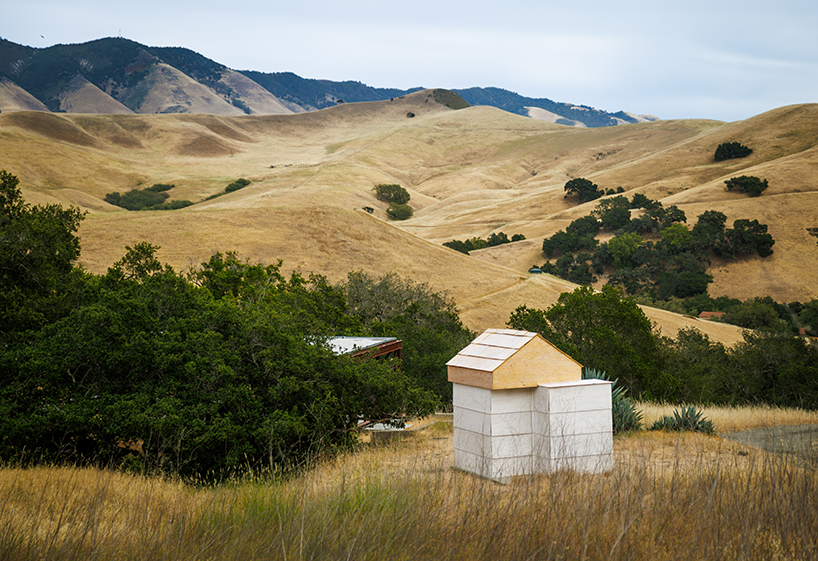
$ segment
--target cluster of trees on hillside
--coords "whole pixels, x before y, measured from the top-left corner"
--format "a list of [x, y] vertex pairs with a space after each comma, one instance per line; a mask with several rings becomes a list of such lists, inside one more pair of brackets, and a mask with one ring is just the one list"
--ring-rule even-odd
[[[0, 177], [0, 457], [5, 461], [96, 462], [202, 477], [218, 477], [248, 468], [298, 465], [321, 451], [353, 444], [358, 419], [381, 420], [404, 415], [427, 414], [452, 398], [444, 364], [475, 336], [461, 323], [452, 301], [424, 285], [392, 275], [378, 279], [354, 272], [344, 284], [331, 285], [321, 276], [281, 275], [280, 265], [251, 264], [230, 253], [213, 255], [209, 261], [182, 274], [159, 262], [155, 245], [137, 243], [103, 275], [92, 274], [73, 264], [79, 255], [78, 227], [83, 213], [58, 207], [32, 207], [23, 202], [15, 177], [4, 172]], [[405, 340], [402, 366], [336, 356], [324, 342], [334, 335], [390, 335]]]
[[698, 316], [703, 312], [722, 312], [723, 316], [711, 318], [712, 321], [719, 321], [750, 329], [784, 330], [794, 334], [803, 333], [812, 336], [818, 336], [818, 299], [803, 303], [797, 301], [788, 303], [777, 302], [768, 296], [748, 298], [744, 301], [724, 296], [712, 298], [706, 292], [686, 298], [673, 297], [666, 300], [659, 300], [646, 295], [640, 295], [634, 299], [640, 304], [667, 310], [676, 313], [692, 316]]
[[405, 220], [409, 218], [413, 215], [413, 209], [407, 204], [411, 197], [407, 190], [398, 184], [377, 184], [373, 189], [378, 200], [390, 203], [386, 212], [390, 219], [397, 220]]
[[609, 188], [604, 190], [594, 183], [584, 178], [575, 178], [567, 182], [563, 188], [566, 193], [564, 197], [575, 196], [578, 202], [582, 203], [601, 198], [602, 196], [611, 195], [625, 192], [621, 186], [616, 189]]
[[[173, 189], [176, 185], [159, 183], [144, 189], [135, 189], [122, 193], [114, 192], [106, 194], [104, 200], [109, 203], [131, 211], [154, 210], [175, 210], [195, 204], [188, 200], [176, 200], [169, 202], [165, 202], [169, 197], [168, 191]], [[244, 178], [240, 178], [227, 185], [223, 191], [208, 197], [204, 200], [211, 200], [218, 197], [242, 189], [252, 182]]]
[[[745, 332], [744, 341], [729, 349], [694, 329], [681, 330], [675, 340], [652, 331], [651, 323], [633, 299], [627, 297], [616, 287], [606, 285], [599, 293], [586, 286], [562, 295], [557, 303], [545, 310], [520, 306], [512, 314], [507, 323], [510, 328], [538, 332], [586, 367], [605, 371], [609, 379], [617, 379], [631, 397], [672, 403], [729, 404], [765, 403], [769, 405], [818, 409], [818, 345], [778, 325]], [[818, 300], [809, 304], [817, 310]]]
[[216, 193], [206, 198], [205, 200], [211, 200], [219, 197], [226, 194], [237, 191], [251, 184], [250, 180], [244, 178], [240, 178], [228, 184], [225, 188], [224, 191]]
[[153, 210], [173, 210], [186, 207], [195, 204], [188, 200], [176, 200], [169, 203], [165, 202], [169, 197], [168, 191], [176, 187], [171, 184], [155, 184], [144, 189], [133, 189], [123, 194], [116, 192], [106, 194], [104, 200], [110, 204], [123, 208], [130, 211]]
[[507, 235], [503, 232], [497, 233], [493, 233], [485, 240], [479, 237], [474, 237], [464, 240], [452, 240], [449, 242], [444, 242], [442, 245], [468, 255], [470, 251], [487, 248], [514, 242], [525, 240], [524, 234], [515, 234], [509, 239]]
[[[608, 284], [623, 285], [629, 294], [646, 294], [664, 300], [674, 297], [684, 298], [704, 293], [712, 279], [707, 273], [711, 255], [729, 259], [746, 255], [770, 256], [775, 241], [767, 231], [767, 226], [755, 220], [735, 219], [732, 229], [726, 226], [726, 215], [718, 211], [706, 211], [700, 215], [692, 229], [687, 227], [685, 213], [674, 205], [667, 207], [640, 194], [635, 194], [630, 201], [622, 195], [600, 201], [591, 214], [573, 221], [568, 227], [543, 241], [543, 255], [550, 260], [558, 255], [555, 262], [547, 261], [540, 269], [579, 284], [591, 284], [598, 281], [598, 276], [608, 271]], [[596, 238], [603, 229], [616, 234], [607, 242], [600, 244]], [[640, 216], [633, 217], [631, 209], [644, 209]]]

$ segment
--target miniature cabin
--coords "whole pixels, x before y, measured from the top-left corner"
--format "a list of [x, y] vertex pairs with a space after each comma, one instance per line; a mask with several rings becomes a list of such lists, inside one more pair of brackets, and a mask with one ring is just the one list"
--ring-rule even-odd
[[594, 473], [612, 470], [613, 453], [611, 402], [611, 382], [602, 380], [582, 380], [582, 366], [537, 333], [504, 329], [488, 329], [447, 363], [449, 380], [453, 385], [455, 467], [495, 480], [504, 481], [515, 476], [550, 472], [563, 469]]

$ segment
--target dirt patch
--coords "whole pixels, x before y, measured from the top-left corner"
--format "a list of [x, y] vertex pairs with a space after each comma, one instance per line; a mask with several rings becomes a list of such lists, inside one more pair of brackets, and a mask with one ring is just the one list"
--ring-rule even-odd
[[818, 425], [797, 425], [795, 426], [780, 426], [760, 428], [734, 432], [721, 435], [726, 439], [770, 452], [795, 455], [807, 460], [818, 467]]

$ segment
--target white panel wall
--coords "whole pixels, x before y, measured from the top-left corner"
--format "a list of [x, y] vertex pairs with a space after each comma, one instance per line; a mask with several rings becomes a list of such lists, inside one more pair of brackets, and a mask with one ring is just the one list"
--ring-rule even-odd
[[613, 449], [611, 403], [611, 382], [599, 380], [584, 380], [577, 382], [540, 385], [535, 392], [533, 399], [537, 432], [535, 465], [537, 470], [548, 472], [563, 469], [594, 473], [611, 470], [613, 466]]
[[455, 466], [494, 480], [532, 472], [532, 455], [531, 405], [534, 388], [526, 388], [506, 390], [490, 390], [457, 384], [453, 385]]
[[610, 382], [595, 380], [543, 385], [533, 388], [490, 390], [457, 384], [453, 386], [455, 464], [458, 468], [494, 479], [565, 469], [571, 469], [583, 472], [600, 472], [612, 469], [613, 455]]

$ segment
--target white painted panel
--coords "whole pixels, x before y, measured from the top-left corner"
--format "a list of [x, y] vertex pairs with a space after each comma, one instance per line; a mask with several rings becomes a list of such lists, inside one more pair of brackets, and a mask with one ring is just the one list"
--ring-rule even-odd
[[491, 436], [501, 436], [519, 434], [530, 434], [532, 431], [532, 417], [530, 412], [527, 411], [523, 412], [491, 414]]
[[478, 433], [461, 429], [455, 426], [453, 438], [455, 450], [459, 450], [483, 456], [490, 457], [492, 449], [490, 440], [485, 435]]
[[610, 408], [591, 411], [577, 411], [554, 414], [549, 416], [548, 425], [548, 434], [552, 436], [582, 434], [608, 432], [612, 432], [612, 416]]
[[531, 474], [533, 470], [532, 460], [530, 456], [524, 457], [504, 458], [494, 459], [492, 462], [491, 477], [497, 479]]
[[549, 434], [549, 424], [548, 426], [549, 419], [548, 415], [545, 414], [538, 411], [534, 410], [531, 415], [532, 421], [532, 434], [547, 435]]
[[547, 415], [550, 411], [550, 406], [549, 402], [550, 398], [549, 394], [550, 392], [550, 387], [545, 385], [541, 385], [534, 389], [532, 396], [532, 411], [539, 412]]
[[517, 349], [505, 348], [483, 345], [470, 345], [458, 354], [462, 355], [494, 359], [505, 361], [518, 351]]
[[549, 438], [549, 454], [552, 459], [569, 456], [585, 456], [606, 454], [612, 452], [613, 446], [612, 433], [597, 433], [590, 434], [556, 437]]
[[453, 384], [453, 404], [455, 409], [460, 407], [486, 413], [490, 413], [490, 406], [491, 390], [460, 384]]
[[531, 411], [532, 397], [534, 388], [520, 388], [516, 389], [493, 390], [491, 394], [491, 414], [505, 413]]
[[611, 383], [597, 384], [587, 384], [588, 380], [580, 382], [576, 382], [572, 384], [557, 384], [548, 386], [548, 412], [552, 414], [573, 411], [585, 411], [605, 409], [611, 409]]
[[518, 435], [498, 436], [491, 437], [491, 456], [493, 459], [525, 456], [530, 456], [532, 448], [532, 439], [531, 434], [522, 434]]
[[504, 361], [495, 359], [475, 357], [461, 354], [458, 354], [446, 363], [447, 366], [454, 366], [469, 369], [488, 372], [492, 372], [501, 365]]
[[462, 407], [458, 407], [454, 409], [453, 418], [453, 426], [458, 428], [485, 435], [491, 434], [492, 426], [491, 417], [487, 414], [482, 412], [476, 411]]
[[486, 338], [481, 340], [479, 344], [508, 348], [519, 349], [533, 338], [535, 334], [531, 333], [522, 336], [497, 333], [489, 333]]
[[489, 477], [491, 470], [491, 461], [479, 455], [455, 449], [455, 467], [485, 477]]
[[571, 457], [567, 457], [552, 461], [552, 470], [568, 469], [584, 473], [601, 473], [609, 471], [613, 469], [613, 454], [603, 454], [601, 455]]

